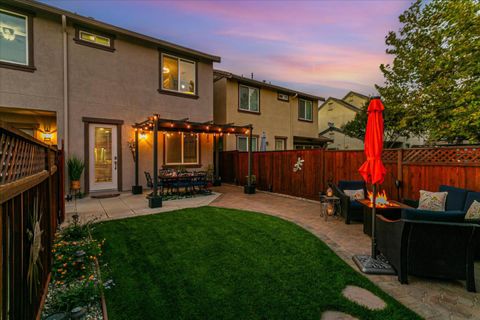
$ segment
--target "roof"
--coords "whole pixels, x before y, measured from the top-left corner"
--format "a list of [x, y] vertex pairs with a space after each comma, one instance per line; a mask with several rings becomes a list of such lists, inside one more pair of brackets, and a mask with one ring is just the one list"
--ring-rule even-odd
[[349, 91], [343, 98], [343, 100], [347, 98], [346, 97], [350, 95], [351, 94], [352, 94], [367, 100], [370, 100], [370, 97], [354, 91]]
[[329, 100], [335, 101], [336, 102], [342, 105], [347, 108], [352, 110], [356, 112], [360, 112], [362, 110], [357, 107], [343, 100], [332, 97], [329, 97], [327, 100], [318, 107], [319, 110], [325, 106]]
[[214, 62], [221, 62], [221, 57], [198, 51], [149, 36], [108, 24], [89, 17], [82, 16], [72, 12], [68, 11], [42, 3], [32, 0], [6, 0], [5, 2], [8, 4], [29, 10], [38, 11], [61, 16], [64, 15], [69, 19], [77, 23], [85, 24], [92, 27], [101, 29], [118, 35], [122, 35], [131, 38], [142, 41], [155, 46], [193, 56]]
[[322, 136], [327, 133], [331, 131], [335, 131], [338, 132], [343, 133], [343, 129], [342, 131], [341, 129], [334, 126], [329, 126], [328, 128], [324, 130], [319, 133], [319, 136]]
[[319, 138], [307, 137], [297, 136], [293, 136], [294, 144], [300, 144], [319, 145], [323, 145], [328, 142], [333, 142], [333, 140], [329, 138], [322, 136], [317, 137]]
[[292, 95], [296, 95], [307, 98], [315, 100], [325, 101], [324, 97], [314, 95], [299, 91], [279, 86], [269, 83], [237, 75], [227, 71], [220, 70], [214, 69], [214, 81], [217, 81], [223, 78], [234, 79], [243, 83], [252, 85], [253, 86], [275, 90]]

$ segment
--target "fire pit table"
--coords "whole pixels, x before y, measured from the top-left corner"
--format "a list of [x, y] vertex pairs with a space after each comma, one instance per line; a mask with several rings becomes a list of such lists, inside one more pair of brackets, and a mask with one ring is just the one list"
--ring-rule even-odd
[[[377, 215], [379, 214], [390, 220], [397, 220], [401, 218], [401, 209], [413, 208], [405, 204], [394, 200], [388, 200], [388, 203], [380, 205], [377, 203], [376, 209], [377, 211]], [[363, 207], [364, 214], [363, 215], [363, 232], [371, 237], [372, 223], [372, 219], [371, 215], [373, 206], [371, 200], [367, 199], [356, 199]]]

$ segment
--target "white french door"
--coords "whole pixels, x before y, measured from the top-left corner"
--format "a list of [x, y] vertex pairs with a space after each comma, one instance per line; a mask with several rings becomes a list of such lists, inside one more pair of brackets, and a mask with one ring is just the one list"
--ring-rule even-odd
[[113, 125], [99, 124], [90, 123], [89, 128], [89, 187], [90, 191], [110, 190], [118, 190], [117, 171], [118, 170], [117, 165], [118, 158], [117, 149], [117, 126]]

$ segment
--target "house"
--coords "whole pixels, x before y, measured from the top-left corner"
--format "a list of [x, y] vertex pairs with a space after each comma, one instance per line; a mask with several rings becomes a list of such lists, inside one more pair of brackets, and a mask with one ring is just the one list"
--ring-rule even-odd
[[[247, 123], [253, 125], [252, 147], [253, 151], [260, 151], [263, 137], [266, 151], [300, 149], [323, 148], [329, 140], [318, 137], [318, 107], [318, 101], [324, 101], [324, 98], [271, 84], [265, 81], [260, 81], [220, 70], [214, 70], [214, 121], [218, 123], [236, 123], [243, 124]], [[228, 151], [234, 150], [247, 151], [249, 142], [247, 135], [223, 135], [223, 150]]]
[[328, 149], [346, 150], [347, 149], [353, 150], [358, 149], [363, 149], [363, 141], [359, 139], [345, 135], [341, 128], [346, 123], [354, 119], [356, 114], [369, 102], [370, 98], [362, 94], [352, 91], [350, 91], [341, 99], [330, 97], [323, 103], [318, 108], [319, 135], [327, 137], [334, 141], [328, 145]]
[[[187, 119], [201, 123], [213, 120], [213, 62], [221, 62], [219, 57], [124, 29], [35, 1], [19, 0], [2, 0], [0, 7], [0, 119], [50, 144], [63, 146], [67, 156], [75, 155], [84, 160], [86, 165], [83, 183], [83, 191], [128, 190], [134, 183], [134, 162], [129, 145], [134, 136], [133, 125], [155, 114], [167, 119]], [[173, 139], [166, 139], [166, 134], [160, 131], [158, 150], [160, 166], [169, 167], [205, 168], [213, 162], [213, 144], [211, 135], [189, 134], [180, 133]], [[144, 186], [143, 171], [152, 171], [152, 132], [144, 131], [139, 142], [140, 158], [139, 166]]]

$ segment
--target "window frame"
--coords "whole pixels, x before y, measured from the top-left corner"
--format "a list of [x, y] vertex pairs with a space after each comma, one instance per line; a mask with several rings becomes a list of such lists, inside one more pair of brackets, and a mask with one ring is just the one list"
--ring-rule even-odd
[[[309, 122], [313, 122], [314, 116], [313, 114], [314, 108], [313, 100], [308, 99], [304, 98], [299, 98], [298, 101], [298, 120], [300, 121]], [[300, 117], [300, 113], [301, 103], [302, 100], [306, 102], [310, 102], [311, 104], [311, 119], [303, 118]], [[306, 117], [306, 103], [304, 113]]]
[[[240, 152], [248, 152], [249, 148], [249, 135], [236, 135], [236, 150]], [[244, 151], [240, 150], [239, 149], [239, 139], [242, 139], [240, 138], [245, 138], [247, 141], [247, 150]], [[252, 140], [255, 139], [255, 149], [252, 148], [252, 152], [254, 152], [258, 151], [258, 144], [259, 136], [257, 135], [252, 135]]]
[[196, 151], [197, 153], [197, 160], [195, 163], [191, 162], [185, 163], [184, 160], [184, 138], [185, 134], [191, 134], [187, 132], [179, 132], [182, 136], [181, 143], [181, 161], [183, 162], [177, 163], [168, 163], [167, 139], [168, 140], [167, 134], [175, 135], [173, 134], [180, 134], [176, 132], [172, 132], [170, 133], [164, 134], [163, 153], [163, 163], [164, 163], [163, 167], [175, 167], [179, 166], [186, 167], [201, 167], [201, 152], [200, 143], [201, 135], [198, 133], [194, 133], [197, 137]]
[[[187, 98], [197, 99], [199, 98], [198, 93], [198, 61], [194, 59], [179, 55], [174, 54], [167, 52], [159, 50], [160, 54], [159, 55], [159, 87], [158, 92], [164, 94], [179, 96]], [[171, 57], [169, 58], [177, 59], [178, 63], [178, 85], [177, 90], [167, 89], [163, 87], [163, 56]], [[179, 91], [180, 81], [180, 59], [194, 64], [195, 75], [194, 80], [195, 91], [194, 94], [187, 93]]]
[[[288, 138], [284, 136], [275, 136], [274, 139], [274, 150], [277, 151], [283, 151], [287, 150], [287, 140]], [[284, 148], [282, 149], [278, 149], [276, 148], [276, 144], [277, 140], [282, 140], [283, 142], [283, 144]]]
[[[115, 36], [104, 32], [95, 30], [90, 28], [79, 25], [75, 25], [75, 36], [73, 40], [78, 44], [110, 52], [115, 52]], [[80, 34], [81, 32], [88, 33], [97, 36], [108, 38], [110, 42], [110, 46], [106, 46], [93, 42], [88, 41], [81, 39]]]
[[[261, 89], [258, 87], [253, 86], [242, 83], [238, 83], [238, 111], [252, 114], [260, 114], [261, 106], [260, 107], [261, 95]], [[250, 89], [254, 89], [258, 90], [258, 111], [252, 111], [250, 108], [250, 98], [249, 101], [249, 109], [245, 109], [241, 108], [241, 102], [240, 104], [241, 99], [240, 92], [242, 86], [248, 88], [250, 91]]]
[[27, 35], [26, 44], [26, 56], [27, 64], [24, 64], [0, 60], [0, 67], [5, 68], [22, 71], [33, 72], [36, 70], [34, 62], [34, 34], [33, 23], [34, 13], [28, 11], [20, 10], [11, 7], [6, 5], [0, 5], [0, 11], [6, 12], [6, 13], [26, 18], [26, 37]]

